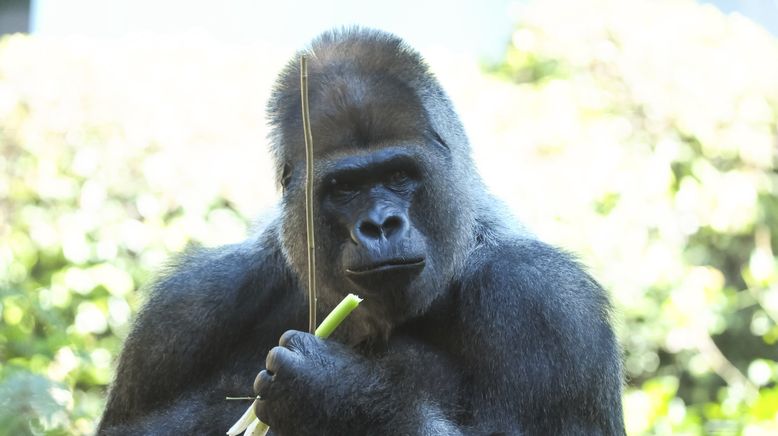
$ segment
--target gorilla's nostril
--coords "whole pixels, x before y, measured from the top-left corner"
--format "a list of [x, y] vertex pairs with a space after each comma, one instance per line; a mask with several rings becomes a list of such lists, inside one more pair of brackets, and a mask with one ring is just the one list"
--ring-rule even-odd
[[375, 239], [380, 238], [382, 231], [381, 227], [374, 223], [370, 221], [364, 221], [359, 224], [358, 229], [359, 234], [363, 236], [368, 238]]
[[403, 225], [403, 221], [400, 217], [395, 215], [396, 216], [391, 216], [387, 218], [384, 222], [382, 226], [383, 233], [388, 237], [397, 230], [401, 229]]

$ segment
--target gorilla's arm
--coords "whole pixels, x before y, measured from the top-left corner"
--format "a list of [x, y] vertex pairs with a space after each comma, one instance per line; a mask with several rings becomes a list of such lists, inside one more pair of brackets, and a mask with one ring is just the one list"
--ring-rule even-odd
[[[204, 429], [219, 428], [226, 430], [247, 404], [224, 401], [224, 395], [250, 394], [250, 388], [245, 385], [256, 373], [256, 365], [264, 359], [267, 349], [258, 349], [257, 344], [272, 344], [283, 331], [282, 326], [292, 322], [288, 318], [292, 306], [301, 306], [300, 302], [292, 301], [295, 292], [282, 292], [292, 288], [273, 237], [215, 249], [199, 250], [184, 254], [152, 288], [148, 300], [139, 314], [125, 343], [99, 428], [98, 434], [148, 434], [167, 430], [200, 432]], [[278, 319], [283, 312], [287, 317], [286, 323]], [[237, 353], [252, 353], [255, 357], [241, 356]], [[253, 342], [242, 346], [249, 339]]]
[[[608, 323], [608, 305], [603, 290], [569, 257], [538, 241], [523, 241], [476, 250], [451, 303], [444, 310], [444, 320], [428, 314], [427, 319], [407, 325], [392, 339], [386, 352], [370, 358], [334, 341], [323, 341], [304, 333], [286, 333], [267, 362], [277, 373], [262, 415], [282, 434], [312, 432], [399, 432], [404, 434], [517, 433], [517, 428], [529, 434], [622, 434], [619, 353]], [[228, 428], [246, 404], [223, 401], [225, 394], [247, 394], [245, 383], [269, 350], [255, 344], [273, 344], [283, 328], [304, 322], [303, 303], [289, 298], [297, 295], [287, 277], [278, 277], [280, 254], [266, 247], [247, 250], [245, 245], [190, 255], [155, 287], [125, 346], [98, 434], [147, 434]], [[299, 315], [300, 320], [278, 319], [273, 313]], [[236, 352], [255, 352], [254, 358], [236, 358]], [[266, 313], [270, 297], [274, 297], [273, 312]], [[296, 377], [283, 379], [290, 371]]]
[[472, 374], [474, 422], [516, 423], [527, 434], [559, 434], [624, 435], [621, 405], [621, 360], [619, 347], [610, 328], [610, 308], [605, 292], [569, 255], [539, 241], [530, 239], [503, 243], [499, 246], [480, 249], [472, 256], [461, 293], [461, 352]]
[[462, 433], [455, 423], [461, 398], [461, 373], [454, 362], [442, 352], [433, 348], [429, 344], [404, 336], [395, 337], [381, 355], [368, 357], [335, 341], [319, 339], [312, 335], [297, 331], [288, 331], [281, 338], [279, 346], [270, 351], [267, 361], [267, 369], [259, 373], [254, 387], [262, 399], [258, 404], [257, 415], [274, 430], [283, 435], [391, 434], [455, 435]]

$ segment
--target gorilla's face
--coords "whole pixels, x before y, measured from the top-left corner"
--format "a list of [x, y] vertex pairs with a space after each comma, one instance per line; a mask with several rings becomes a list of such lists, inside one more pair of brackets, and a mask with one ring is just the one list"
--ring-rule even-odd
[[[445, 290], [452, 274], [450, 254], [446, 249], [457, 234], [446, 235], [441, 229], [455, 229], [457, 214], [448, 206], [456, 204], [446, 197], [443, 180], [445, 176], [434, 170], [435, 161], [441, 170], [445, 168], [443, 148], [419, 137], [416, 141], [393, 141], [385, 145], [351, 148], [316, 157], [314, 203], [318, 285], [320, 301], [325, 309], [333, 307], [346, 293], [353, 292], [365, 298], [364, 305], [372, 323], [379, 323], [372, 330], [383, 330], [424, 311], [439, 294]], [[299, 164], [299, 182], [294, 188], [290, 185], [285, 196], [284, 238], [288, 253], [300, 277], [305, 277], [306, 260], [303, 188], [304, 182], [304, 165]], [[438, 147], [436, 152], [430, 152], [429, 146]]]
[[337, 258], [343, 274], [351, 283], [368, 296], [384, 293], [401, 292], [409, 287], [424, 270], [427, 252], [424, 236], [412, 221], [409, 212], [417, 190], [424, 181], [412, 157], [401, 147], [391, 147], [366, 155], [348, 156], [337, 160], [331, 169], [323, 176], [322, 211], [328, 220], [340, 228], [339, 234], [349, 233], [349, 241], [341, 241], [341, 252]]
[[419, 152], [424, 148], [408, 144], [387, 146], [364, 152], [351, 154], [334, 159], [321, 176], [320, 207], [323, 237], [329, 244], [321, 249], [326, 253], [325, 264], [330, 266], [326, 282], [335, 284], [341, 292], [353, 291], [381, 305], [382, 312], [395, 322], [422, 311], [439, 292], [433, 284], [442, 285], [441, 277], [437, 277], [438, 253], [429, 248], [436, 242], [430, 238], [436, 229], [420, 215], [436, 215], [426, 198], [429, 179]]

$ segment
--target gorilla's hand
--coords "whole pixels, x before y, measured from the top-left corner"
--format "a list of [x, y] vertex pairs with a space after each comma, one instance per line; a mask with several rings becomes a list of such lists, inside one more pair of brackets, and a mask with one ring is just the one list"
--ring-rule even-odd
[[[256, 404], [256, 415], [278, 434], [319, 434], [325, 423], [331, 428], [333, 419], [347, 419], [357, 413], [359, 405], [354, 403], [361, 395], [354, 393], [367, 378], [370, 363], [364, 358], [340, 343], [318, 338], [308, 333], [291, 330], [282, 334], [278, 346], [269, 351], [266, 361], [266, 369], [259, 373], [254, 384], [255, 393], [261, 398]], [[324, 411], [330, 411], [329, 416], [324, 416]], [[332, 415], [333, 410], [339, 411]]]

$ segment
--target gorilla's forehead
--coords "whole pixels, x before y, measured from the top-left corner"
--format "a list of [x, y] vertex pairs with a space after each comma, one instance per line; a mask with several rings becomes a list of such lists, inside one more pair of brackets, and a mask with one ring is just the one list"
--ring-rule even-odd
[[[429, 128], [427, 118], [418, 98], [411, 88], [396, 78], [388, 75], [370, 77], [357, 71], [344, 72], [340, 70], [340, 74], [324, 73], [312, 81], [314, 86], [310, 93], [310, 104], [311, 128], [316, 154], [327, 154], [340, 149], [358, 149], [393, 143], [422, 141]], [[302, 144], [296, 144], [290, 152], [296, 156], [304, 152]], [[298, 124], [299, 132], [287, 132], [291, 135], [302, 138], [302, 126]]]
[[308, 56], [308, 92], [314, 150], [317, 160], [321, 155], [344, 150], [365, 150], [380, 144], [395, 144], [405, 142], [437, 144], [449, 152], [452, 146], [466, 150], [467, 144], [460, 124], [444, 92], [419, 55], [395, 37], [383, 33], [355, 31], [325, 33], [313, 42], [310, 49], [300, 53], [289, 63], [280, 76], [268, 105], [272, 145], [280, 175], [284, 164], [292, 164], [305, 160], [305, 150], [301, 111], [299, 55]]

